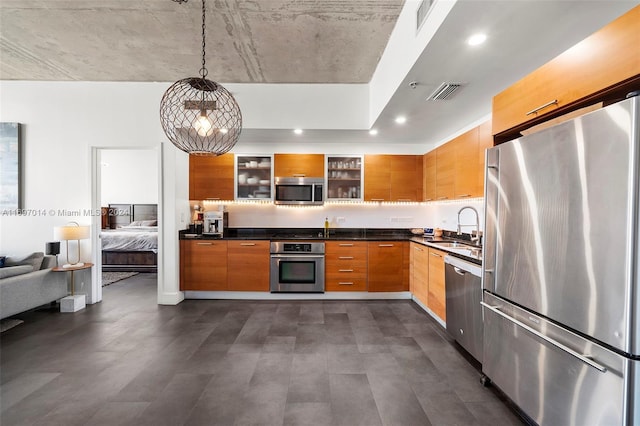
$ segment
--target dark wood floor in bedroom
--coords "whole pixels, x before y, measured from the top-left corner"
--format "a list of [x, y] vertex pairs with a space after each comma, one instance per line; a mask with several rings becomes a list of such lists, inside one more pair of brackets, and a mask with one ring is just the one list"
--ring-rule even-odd
[[217, 424], [306, 425], [518, 425], [523, 423], [493, 388], [484, 388], [479, 382], [480, 374], [447, 339], [441, 326], [410, 301], [186, 301], [176, 306], [156, 305], [156, 274], [141, 274], [105, 287], [103, 301], [77, 313], [63, 314], [47, 308], [17, 316], [26, 322], [0, 335], [1, 425], [212, 425]]

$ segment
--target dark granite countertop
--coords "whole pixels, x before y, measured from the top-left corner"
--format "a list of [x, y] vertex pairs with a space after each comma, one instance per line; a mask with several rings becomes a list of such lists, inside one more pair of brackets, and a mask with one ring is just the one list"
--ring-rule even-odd
[[[272, 241], [295, 240], [316, 240], [321, 241], [342, 240], [365, 241], [409, 241], [421, 244], [444, 251], [452, 255], [481, 265], [482, 257], [481, 249], [451, 248], [445, 247], [439, 243], [451, 241], [458, 241], [472, 245], [469, 234], [458, 235], [451, 231], [443, 231], [443, 237], [426, 237], [419, 235], [415, 235], [408, 229], [353, 228], [330, 228], [328, 238], [323, 237], [323, 228], [227, 228], [224, 235], [224, 240], [267, 240]], [[179, 239], [195, 239], [199, 240], [220, 239], [216, 236], [189, 234], [187, 230], [181, 230], [179, 234]]]

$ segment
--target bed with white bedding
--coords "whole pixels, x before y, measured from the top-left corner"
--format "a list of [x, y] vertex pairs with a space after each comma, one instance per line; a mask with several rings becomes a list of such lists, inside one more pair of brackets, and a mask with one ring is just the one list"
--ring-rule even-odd
[[124, 271], [157, 272], [158, 231], [157, 220], [157, 205], [143, 204], [110, 204], [108, 209], [109, 215], [109, 229], [103, 229], [101, 234], [102, 246], [102, 257], [103, 271]]

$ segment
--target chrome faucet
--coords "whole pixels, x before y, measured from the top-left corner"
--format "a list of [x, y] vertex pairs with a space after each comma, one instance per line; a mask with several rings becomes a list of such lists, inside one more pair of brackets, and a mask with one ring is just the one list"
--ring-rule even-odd
[[462, 234], [461, 229], [462, 226], [474, 226], [474, 224], [464, 224], [464, 225], [460, 223], [460, 215], [463, 211], [467, 209], [471, 209], [475, 213], [476, 219], [475, 227], [476, 227], [475, 231], [472, 231], [471, 236], [471, 241], [477, 245], [480, 245], [481, 243], [482, 232], [480, 231], [479, 224], [479, 216], [478, 212], [474, 207], [470, 206], [464, 206], [458, 211], [457, 224], [457, 234], [460, 235]]

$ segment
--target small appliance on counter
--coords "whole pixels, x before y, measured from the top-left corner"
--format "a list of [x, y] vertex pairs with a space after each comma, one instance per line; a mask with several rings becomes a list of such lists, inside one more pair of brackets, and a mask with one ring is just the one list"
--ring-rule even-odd
[[202, 235], [212, 236], [220, 238], [223, 238], [224, 234], [224, 229], [228, 222], [228, 212], [220, 211], [205, 211]]

